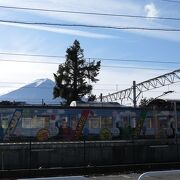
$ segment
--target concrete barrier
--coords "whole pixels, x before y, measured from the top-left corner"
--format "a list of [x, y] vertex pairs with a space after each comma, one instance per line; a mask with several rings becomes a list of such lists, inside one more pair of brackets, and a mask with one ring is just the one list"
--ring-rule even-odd
[[179, 162], [179, 142], [175, 143], [171, 140], [161, 141], [140, 140], [136, 141], [92, 141], [82, 142], [84, 141], [76, 142], [42, 142], [10, 143], [4, 143], [0, 144], [0, 170], [21, 169], [39, 169], [43, 168], [64, 167], [94, 166], [103, 166], [127, 164], [155, 163], [172, 162]]

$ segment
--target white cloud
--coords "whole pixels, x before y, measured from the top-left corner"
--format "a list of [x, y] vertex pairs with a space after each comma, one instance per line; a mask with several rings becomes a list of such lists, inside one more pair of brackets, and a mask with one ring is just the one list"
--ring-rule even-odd
[[115, 36], [103, 34], [93, 33], [85, 31], [76, 30], [61, 28], [48, 27], [46, 26], [36, 25], [20, 24], [7, 23], [1, 22], [0, 24], [3, 25], [14, 26], [24, 28], [33, 29], [38, 30], [51, 32], [65, 34], [71, 35], [75, 35], [84, 37], [95, 38], [114, 38]]
[[[141, 15], [145, 13], [147, 17], [154, 17], [159, 15], [159, 9], [156, 8], [155, 4], [151, 3], [144, 5], [144, 3], [140, 3], [126, 0], [126, 1], [111, 0], [104, 3], [104, 0], [81, 0], [77, 1], [71, 0], [47, 0], [45, 3], [41, 0], [33, 1], [31, 0], [23, 2], [23, 4], [21, 0], [12, 1], [14, 0], [8, 0], [6, 1], [0, 0], [0, 5], [15, 6], [35, 8], [39, 7], [43, 9], [50, 9], [70, 11], [96, 12], [103, 13]], [[28, 10], [20, 11], [9, 11], [9, 17], [14, 17], [15, 13], [17, 18], [18, 14], [20, 19], [23, 19], [25, 13], [26, 16], [25, 21], [38, 21], [39, 17], [44, 20], [48, 22], [60, 22], [74, 24], [85, 24], [105, 26], [114, 26], [127, 27], [132, 26], [137, 27], [160, 28], [174, 28], [169, 26], [163, 21], [149, 21], [149, 19], [128, 18], [118, 17], [98, 16], [90, 15], [59, 13], [46, 12], [38, 11], [26, 11]], [[83, 37], [100, 38], [113, 38], [113, 34], [112, 36], [104, 32], [104, 34], [97, 33], [96, 29], [85, 31], [82, 29], [81, 31], [79, 30], [60, 28], [36, 26], [37, 27], [27, 26], [23, 27], [46, 31], [65, 34], [83, 36]], [[132, 30], [124, 30], [130, 33], [134, 33], [152, 37], [166, 39], [174, 41], [179, 41], [180, 39], [179, 33], [173, 32], [152, 31]]]
[[158, 15], [158, 11], [154, 4], [153, 3], [145, 5], [144, 9], [146, 13], [146, 16], [149, 17], [157, 17]]

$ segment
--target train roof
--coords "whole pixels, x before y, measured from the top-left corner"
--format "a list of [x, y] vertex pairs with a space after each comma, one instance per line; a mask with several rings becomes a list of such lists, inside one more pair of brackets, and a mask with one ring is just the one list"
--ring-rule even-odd
[[117, 102], [101, 102], [91, 101], [87, 102], [79, 101], [72, 101], [70, 105], [70, 107], [126, 107], [122, 105]]

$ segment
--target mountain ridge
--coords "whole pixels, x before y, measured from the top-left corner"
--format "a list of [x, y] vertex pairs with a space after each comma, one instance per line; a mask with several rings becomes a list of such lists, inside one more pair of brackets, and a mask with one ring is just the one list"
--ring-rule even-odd
[[10, 92], [6, 94], [0, 96], [0, 101], [7, 101], [24, 102], [28, 104], [50, 104], [59, 104], [62, 102], [62, 98], [58, 98], [54, 99], [53, 96], [53, 89], [55, 85], [55, 83], [51, 80], [47, 78], [43, 78], [45, 79], [38, 79], [24, 86]]

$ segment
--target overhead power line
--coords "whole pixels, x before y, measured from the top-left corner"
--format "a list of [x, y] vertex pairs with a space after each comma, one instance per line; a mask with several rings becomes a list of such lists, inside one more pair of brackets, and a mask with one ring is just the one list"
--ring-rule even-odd
[[[47, 89], [51, 90], [54, 88], [52, 87], [20, 87], [15, 89], [17, 89], [17, 90], [21, 88], [26, 89], [30, 89], [37, 90], [42, 89], [47, 90]], [[94, 91], [114, 91], [115, 89], [116, 88], [109, 89], [111, 88], [93, 88]], [[15, 87], [4, 86], [0, 85], [0, 88], [9, 88], [14, 89]], [[162, 93], [165, 91], [151, 91], [151, 93]], [[173, 93], [180, 93], [180, 91], [176, 91]], [[31, 100], [31, 97], [30, 98]]]
[[0, 52], [0, 54], [5, 55], [9, 55], [16, 56], [14, 55], [21, 56], [29, 56], [34, 57], [34, 56], [38, 57], [42, 57], [55, 58], [65, 58], [65, 56], [55, 55], [48, 55], [38, 54], [34, 54], [20, 53], [14, 53]]
[[[117, 83], [112, 84], [100, 83], [96, 84], [98, 83], [92, 85], [97, 86], [104, 86], [102, 87], [107, 86], [111, 86], [111, 87], [119, 85], [117, 86], [128, 86], [126, 85], [130, 86], [132, 84], [115, 84]], [[5, 81], [0, 81], [0, 84], [6, 84], [17, 85], [21, 85], [30, 84], [32, 83], [23, 82], [19, 82]], [[5, 85], [8, 87], [10, 86]]]
[[[28, 87], [24, 86], [26, 87], [21, 87], [19, 88], [28, 89], [53, 89], [53, 87], [43, 86], [45, 87], [41, 86], [43, 87]], [[13, 88], [14, 88], [14, 87], [6, 85], [5, 86], [1, 85], [0, 86], [0, 87]]]
[[[100, 67], [111, 68], [116, 68], [127, 69], [131, 69], [146, 70], [170, 70], [172, 69], [162, 68], [156, 68], [146, 67], [148, 68], [144, 67], [128, 66], [112, 66], [104, 65]], [[27, 61], [23, 60], [25, 61], [19, 60], [10, 60], [0, 59], [0, 61], [4, 62], [8, 62], [21, 63], [32, 63], [47, 64], [61, 64], [58, 62], [49, 62], [39, 61], [35, 61], [25, 60]]]
[[164, 1], [172, 3], [180, 3], [180, 1], [174, 0], [162, 0], [160, 1]]
[[123, 67], [125, 66], [103, 66], [101, 67], [114, 68], [127, 69], [132, 69], [145, 70], [169, 70], [171, 69], [163, 68], [156, 68], [146, 67], [148, 68], [144, 67], [140, 67], [130, 66]]
[[0, 61], [5, 62], [12, 62], [19, 63], [17, 62], [22, 63], [34, 63], [37, 64], [35, 63], [40, 64], [60, 64], [60, 62], [52, 62], [38, 61], [24, 60], [10, 60], [4, 59], [0, 59]]
[[90, 28], [103, 29], [107, 29], [124, 30], [135, 30], [152, 31], [158, 31], [175, 32], [180, 32], [180, 29], [174, 28], [158, 28], [142, 27], [128, 27], [112, 26], [96, 25], [80, 24], [69, 24], [57, 23], [41, 22], [36, 22], [20, 21], [4, 20], [1, 19], [0, 22], [1, 23], [19, 24], [34, 25], [40, 25], [51, 26], [68, 27], [77, 27]]
[[[89, 60], [96, 60], [107, 61], [111, 61], [128, 62], [132, 62], [147, 63], [164, 64], [180, 64], [180, 62], [172, 61], [166, 61], [150, 60], [145, 60], [135, 59], [131, 59], [115, 58], [110, 58], [94, 57], [88, 57], [84, 59]], [[19, 53], [12, 53], [4, 52], [0, 52], [0, 55], [17, 56], [33, 57], [37, 57], [54, 58], [66, 58], [65, 56], [59, 55], [53, 55], [39, 54], [35, 54]], [[51, 62], [47, 61], [43, 63], [50, 63], [54, 64], [54, 63], [56, 64], [57, 62]], [[31, 61], [29, 62], [33, 62], [35, 61]]]
[[[38, 88], [43, 89], [51, 89], [51, 87], [47, 86], [29, 86], [30, 84], [34, 84], [34, 82], [26, 83], [28, 82], [20, 82], [4, 81], [0, 81], [0, 87], [5, 87], [12, 88], [18, 86], [20, 86], [21, 89], [22, 88], [28, 88], [33, 89], [31, 88], [40, 89]], [[121, 87], [119, 86], [131, 86], [131, 84], [119, 84], [113, 83], [115, 84], [98, 83], [99, 84], [94, 83], [93, 86], [97, 88], [93, 88], [94, 90], [98, 90], [100, 89], [96, 87], [99, 86], [97, 87], [101, 86], [100, 87], [102, 86], [104, 90], [110, 89], [108, 88], [107, 87], [113, 87], [113, 91], [115, 86], [115, 88]], [[180, 86], [176, 84], [180, 83], [180, 81], [177, 81], [172, 85], [177, 86], [175, 85]], [[163, 91], [158, 91], [152, 90], [149, 92], [165, 92]], [[10, 85], [10, 86], [8, 85], [9, 83]], [[106, 85], [106, 88], [104, 88], [105, 87]], [[19, 85], [23, 85], [21, 86]], [[4, 85], [5, 84], [7, 85]], [[118, 87], [117, 86], [118, 84]]]
[[170, 17], [156, 17], [158, 16], [152, 17], [137, 15], [122, 14], [106, 13], [91, 12], [77, 11], [60, 10], [51, 9], [37, 8], [22, 7], [12, 6], [0, 6], [0, 8], [11, 9], [21, 10], [36, 11], [49, 12], [60, 13], [77, 14], [86, 15], [103, 16], [119, 17], [130, 18], [136, 18], [147, 19], [151, 19], [168, 20], [180, 20], [180, 18]]
[[131, 59], [117, 59], [113, 58], [115, 59], [111, 58], [89, 58], [92, 59], [99, 59], [105, 61], [114, 61], [129, 62], [135, 62], [144, 63], [148, 63], [163, 64], [180, 64], [180, 62], [170, 61], [159, 61], [145, 60]]

